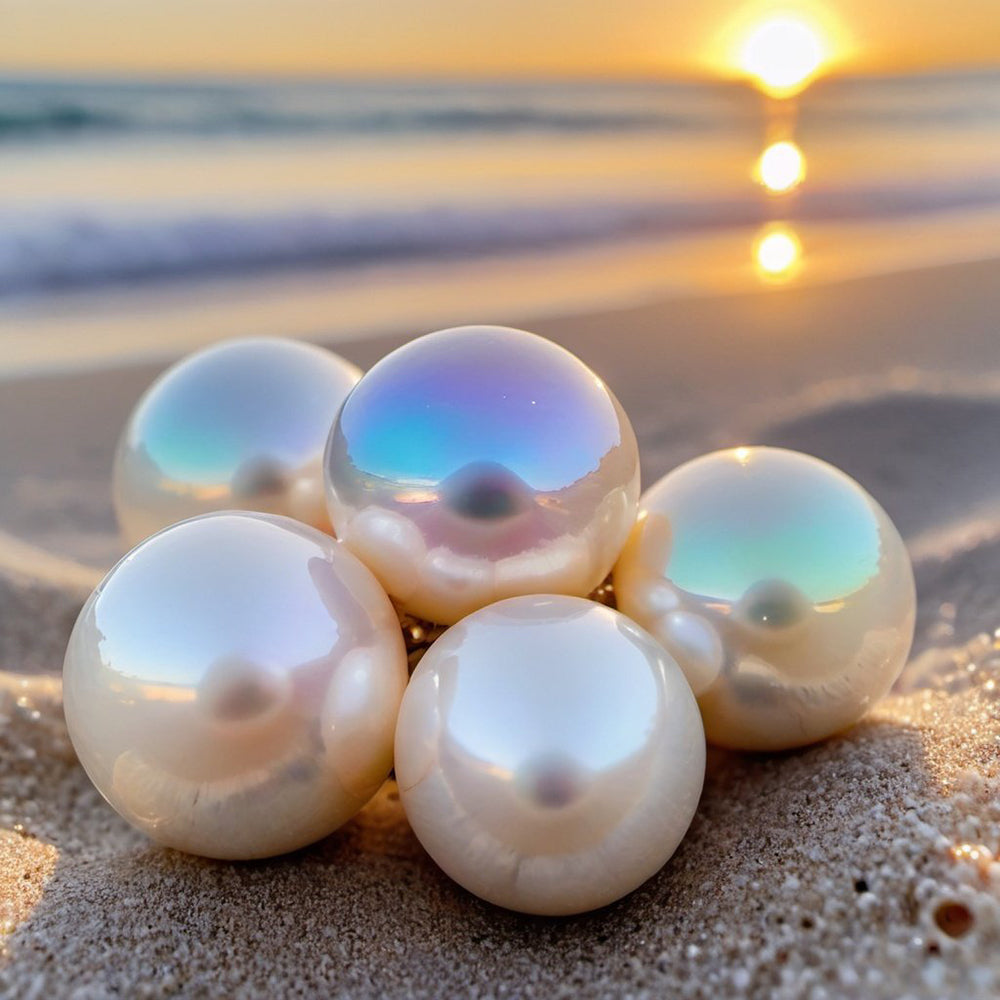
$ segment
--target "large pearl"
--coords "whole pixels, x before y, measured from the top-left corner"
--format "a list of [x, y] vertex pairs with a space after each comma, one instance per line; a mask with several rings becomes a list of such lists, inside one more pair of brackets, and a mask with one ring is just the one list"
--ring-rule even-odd
[[289, 851], [324, 837], [356, 813], [378, 789], [391, 767], [395, 719], [407, 678], [405, 651], [394, 609], [372, 574], [333, 538], [285, 517], [226, 511], [179, 523], [148, 539], [119, 562], [83, 607], [70, 641], [64, 667], [65, 715], [77, 754], [96, 787], [124, 818], [159, 842], [188, 852], [219, 858], [259, 858]]
[[614, 610], [577, 597], [528, 596], [510, 599], [478, 611], [447, 631], [421, 659], [403, 698], [396, 735], [396, 774], [403, 806], [419, 841], [448, 875], [479, 896], [512, 910], [549, 915], [577, 913], [609, 904], [639, 886], [670, 858], [692, 820], [703, 783], [705, 763], [704, 732], [694, 697], [678, 666], [649, 635]]
[[130, 546], [171, 523], [213, 510], [244, 509], [288, 515], [326, 531], [332, 531], [325, 505], [322, 465], [323, 452], [335, 415], [362, 372], [334, 353], [305, 343], [275, 338], [231, 340], [192, 354], [169, 369], [144, 394], [131, 415], [120, 438], [114, 468], [113, 499], [124, 541]]
[[717, 452], [694, 460], [669, 473], [642, 496], [638, 523], [615, 570], [614, 583], [619, 608], [653, 633], [679, 661], [699, 700], [709, 740], [731, 748], [773, 750], [808, 744], [850, 726], [890, 689], [905, 663], [913, 635], [915, 612], [914, 578], [905, 546], [885, 512], [852, 478], [816, 458], [782, 449], [756, 447]]
[[588, 594], [607, 576], [634, 522], [639, 484], [638, 449], [628, 418], [605, 384], [577, 358], [551, 342], [526, 332], [502, 327], [462, 327], [421, 337], [388, 355], [364, 376], [343, 407], [331, 435], [326, 459], [331, 519], [338, 535], [372, 569], [398, 604], [421, 618], [448, 624], [497, 599], [528, 593]]

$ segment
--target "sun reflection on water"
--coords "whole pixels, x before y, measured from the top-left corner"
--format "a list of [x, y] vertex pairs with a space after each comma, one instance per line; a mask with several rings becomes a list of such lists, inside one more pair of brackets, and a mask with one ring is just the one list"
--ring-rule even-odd
[[805, 157], [797, 144], [789, 140], [782, 140], [771, 144], [763, 152], [756, 165], [755, 175], [758, 181], [768, 190], [774, 193], [784, 193], [797, 187], [805, 177], [806, 169]]
[[797, 271], [801, 261], [802, 249], [800, 241], [794, 230], [784, 224], [770, 224], [760, 233], [754, 245], [754, 259], [759, 276], [768, 281], [783, 281], [793, 276]]
[[[823, 10], [808, 0], [800, 0], [795, 9], [766, 8], [758, 4], [745, 9], [743, 15], [732, 24], [730, 64], [748, 77], [764, 97], [765, 144], [751, 171], [752, 178], [771, 195], [784, 195], [796, 189], [805, 179], [807, 167], [805, 155], [794, 139], [799, 103], [797, 95], [809, 85], [820, 72], [829, 68], [839, 47], [839, 32], [831, 29], [832, 23]], [[773, 220], [755, 234], [752, 245], [752, 255], [758, 279], [768, 283], [786, 282], [797, 274], [802, 263], [802, 246], [797, 232], [788, 223]]]

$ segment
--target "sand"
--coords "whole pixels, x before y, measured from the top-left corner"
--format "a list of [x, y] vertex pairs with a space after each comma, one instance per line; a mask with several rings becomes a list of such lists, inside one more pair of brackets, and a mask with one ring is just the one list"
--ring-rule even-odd
[[[107, 808], [75, 762], [61, 719], [57, 670], [68, 627], [89, 585], [118, 553], [106, 484], [117, 427], [153, 371], [147, 367], [6, 382], [0, 391], [0, 624], [0, 995], [13, 997], [568, 996], [891, 998], [994, 997], [1000, 988], [1000, 603], [1000, 334], [996, 326], [1000, 264], [987, 262], [806, 288], [687, 300], [528, 325], [566, 344], [592, 363], [617, 391], [637, 426], [647, 484], [682, 459], [723, 443], [772, 442], [811, 451], [846, 468], [880, 499], [900, 526], [915, 561], [920, 599], [915, 653], [894, 693], [852, 731], [813, 748], [773, 756], [712, 752], [704, 795], [688, 837], [664, 870], [624, 901], [595, 914], [560, 920], [521, 917], [482, 903], [453, 884], [424, 855], [408, 828], [391, 783], [357, 819], [319, 845], [273, 861], [237, 864], [204, 861], [154, 847]], [[403, 338], [400, 334], [340, 347], [363, 365]]]

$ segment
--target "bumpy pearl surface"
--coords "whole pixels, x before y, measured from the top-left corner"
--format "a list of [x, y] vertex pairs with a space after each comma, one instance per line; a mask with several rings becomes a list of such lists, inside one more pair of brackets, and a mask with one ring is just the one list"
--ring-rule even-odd
[[704, 780], [705, 740], [697, 705], [680, 669], [650, 636], [613, 609], [571, 596], [531, 596], [510, 599], [480, 610], [447, 631], [421, 659], [403, 698], [396, 735], [396, 775], [405, 812], [419, 840], [445, 872], [475, 894], [509, 909], [551, 915], [581, 912], [609, 904], [640, 885], [669, 859], [691, 822]]
[[324, 495], [322, 456], [333, 421], [345, 398], [361, 376], [360, 370], [332, 352], [304, 343], [274, 337], [228, 341], [190, 355], [164, 373], [144, 394], [130, 417], [120, 439], [114, 468], [113, 499], [123, 538], [129, 547], [175, 521], [215, 510], [246, 509], [290, 516], [326, 531], [331, 531]]
[[914, 630], [915, 594], [911, 565], [901, 537], [881, 507], [850, 477], [816, 458], [783, 449], [752, 447], [719, 452], [696, 459], [669, 473], [642, 496], [637, 526], [614, 572], [618, 608], [651, 631], [679, 661], [698, 697], [709, 741], [734, 748], [772, 750], [809, 744], [851, 725], [888, 691], [905, 664]]
[[408, 674], [396, 612], [372, 574], [332, 537], [284, 517], [240, 512], [209, 514], [180, 523], [148, 539], [118, 563], [84, 606], [70, 640], [64, 667], [65, 715], [77, 754], [97, 788], [121, 815], [161, 844], [216, 858], [259, 858], [293, 850], [327, 835], [357, 812], [381, 785], [391, 766], [395, 719]]
[[462, 327], [425, 336], [391, 353], [364, 376], [339, 413], [326, 456], [331, 519], [338, 535], [370, 567], [399, 605], [421, 618], [448, 624], [495, 600], [526, 593], [588, 594], [603, 580], [616, 559], [634, 521], [638, 494], [638, 450], [630, 423], [614, 396], [594, 373], [569, 352], [533, 334], [501, 327]]

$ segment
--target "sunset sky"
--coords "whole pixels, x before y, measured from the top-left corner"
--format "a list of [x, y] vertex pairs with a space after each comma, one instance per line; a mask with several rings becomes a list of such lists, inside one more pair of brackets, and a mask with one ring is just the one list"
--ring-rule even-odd
[[481, 0], [87, 0], [0, 0], [0, 72], [193, 73], [252, 73], [450, 75], [634, 75], [717, 72], [732, 65], [733, 32], [773, 11], [799, 13], [818, 21], [829, 41], [831, 65], [847, 71], [876, 72], [1000, 63], [1000, 0], [794, 0], [790, 4], [753, 0], [741, 7], [730, 0]]

